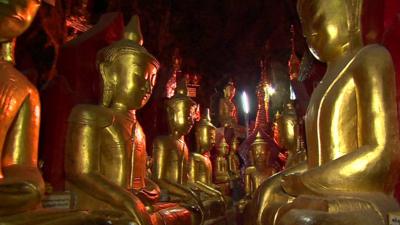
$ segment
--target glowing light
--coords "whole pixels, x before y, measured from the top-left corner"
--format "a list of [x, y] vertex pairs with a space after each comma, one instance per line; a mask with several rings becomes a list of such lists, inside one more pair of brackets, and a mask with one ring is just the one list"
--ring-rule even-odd
[[329, 34], [331, 39], [335, 39], [337, 37], [338, 33], [338, 29], [335, 25], [331, 24], [327, 26], [327, 30]]
[[290, 85], [290, 100], [296, 100], [296, 95], [292, 87], [292, 85]]
[[276, 91], [272, 86], [268, 86], [267, 90], [269, 95], [273, 95], [277, 92]]
[[247, 114], [249, 113], [249, 104], [247, 95], [245, 91], [243, 91], [242, 96], [242, 104], [244, 112]]

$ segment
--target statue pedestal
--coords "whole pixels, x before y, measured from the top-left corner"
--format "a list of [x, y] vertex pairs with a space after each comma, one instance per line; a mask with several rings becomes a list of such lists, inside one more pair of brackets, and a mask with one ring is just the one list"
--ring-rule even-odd
[[49, 195], [46, 194], [42, 200], [42, 204], [43, 208], [62, 209], [70, 209], [72, 205], [72, 194], [69, 192], [55, 192], [57, 193], [47, 194]]

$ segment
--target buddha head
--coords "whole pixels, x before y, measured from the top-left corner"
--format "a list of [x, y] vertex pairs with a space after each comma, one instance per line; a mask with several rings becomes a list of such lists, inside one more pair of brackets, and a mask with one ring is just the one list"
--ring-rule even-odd
[[270, 162], [270, 158], [271, 152], [269, 149], [269, 145], [268, 144], [263, 138], [260, 132], [257, 132], [256, 138], [250, 147], [251, 156], [253, 163], [254, 166], [257, 170], [262, 171], [267, 168], [268, 168]]
[[224, 87], [223, 91], [224, 95], [225, 98], [230, 100], [231, 101], [232, 101], [235, 95], [236, 91], [236, 89], [233, 82], [231, 81], [229, 81]]
[[223, 157], [227, 155], [229, 150], [229, 146], [226, 141], [224, 137], [221, 137], [219, 141], [217, 147], [216, 145], [217, 154], [218, 156], [222, 156]]
[[149, 99], [156, 80], [156, 74], [159, 67], [158, 61], [142, 46], [143, 43], [138, 16], [134, 16], [126, 27], [123, 39], [113, 43], [99, 52], [97, 56], [97, 65], [101, 74], [103, 83], [103, 95], [101, 100], [103, 106], [131, 110], [139, 109], [145, 105]]
[[209, 111], [209, 109], [206, 109], [201, 118], [200, 122], [197, 124], [195, 132], [196, 142], [196, 149], [198, 153], [202, 154], [205, 152], [209, 151], [215, 144], [216, 133], [216, 129], [214, 125], [211, 122]]
[[315, 57], [321, 61], [325, 62], [332, 61], [345, 54], [350, 50], [359, 48], [363, 46], [363, 41], [370, 43], [379, 39], [379, 29], [378, 21], [371, 19], [367, 21], [362, 19], [362, 14], [367, 8], [371, 8], [380, 1], [372, 0], [331, 0], [327, 1], [323, 0], [299, 0], [297, 7], [303, 29], [303, 33], [307, 40], [310, 50]]
[[41, 0], [0, 0], [0, 42], [9, 41], [23, 33], [31, 24], [40, 6]]
[[167, 114], [168, 124], [171, 132], [175, 137], [180, 137], [189, 133], [194, 123], [194, 119], [196, 115], [197, 108], [197, 104], [191, 98], [187, 96], [186, 80], [184, 78], [178, 83], [174, 96], [167, 100]]
[[237, 153], [239, 146], [240, 143], [239, 142], [238, 138], [235, 137], [232, 142], [231, 149], [230, 153], [235, 154]]

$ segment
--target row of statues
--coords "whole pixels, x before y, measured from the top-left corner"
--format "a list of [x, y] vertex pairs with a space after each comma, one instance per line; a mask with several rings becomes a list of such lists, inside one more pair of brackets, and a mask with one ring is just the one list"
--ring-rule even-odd
[[[39, 94], [36, 89], [13, 65], [13, 40], [29, 26], [39, 6], [38, 0], [4, 2], [0, 7], [11, 8], [10, 15], [0, 15], [1, 60], [0, 65], [0, 166], [0, 222], [7, 224], [187, 224], [228, 224], [226, 214], [233, 201], [226, 195], [230, 182], [240, 177], [236, 152], [239, 148], [236, 138], [218, 140], [217, 155], [213, 169], [209, 154], [217, 139], [216, 130], [206, 112], [196, 127], [196, 150], [190, 153], [184, 139], [194, 125], [197, 104], [187, 96], [186, 85], [178, 85], [173, 96], [166, 103], [169, 134], [157, 137], [152, 144], [152, 168], [149, 176], [145, 135], [136, 117], [136, 111], [145, 105], [152, 93], [160, 63], [144, 47], [138, 18], [134, 17], [126, 27], [123, 39], [99, 51], [97, 57], [97, 67], [104, 83], [99, 105], [76, 105], [69, 116], [65, 164], [67, 188], [75, 195], [73, 210], [60, 210], [42, 209], [40, 203], [44, 190], [44, 183], [37, 165], [40, 112]], [[307, 158], [304, 162], [304, 142], [294, 133], [280, 135], [294, 138], [279, 139], [278, 143], [289, 150], [289, 163], [284, 170], [271, 177], [277, 170], [266, 163], [278, 153], [273, 151], [267, 135], [262, 132], [263, 123], [253, 130], [251, 150], [251, 166], [245, 169], [244, 176], [247, 200], [244, 211], [245, 223], [254, 225], [331, 224], [387, 224], [387, 213], [400, 209], [392, 194], [397, 180], [399, 135], [397, 120], [395, 74], [389, 51], [373, 41], [374, 28], [361, 24], [364, 8], [368, 7], [369, 0], [298, 0], [298, 10], [305, 37], [314, 56], [328, 65], [325, 76], [313, 93], [305, 119]], [[232, 84], [225, 92], [227, 101], [220, 103], [226, 117], [222, 124], [226, 129], [235, 128], [237, 111], [232, 103], [234, 88]], [[293, 131], [295, 124], [277, 120], [277, 126], [285, 127]], [[288, 114], [293, 113], [293, 106], [288, 105]], [[363, 39], [363, 34], [367, 34], [368, 39]]]

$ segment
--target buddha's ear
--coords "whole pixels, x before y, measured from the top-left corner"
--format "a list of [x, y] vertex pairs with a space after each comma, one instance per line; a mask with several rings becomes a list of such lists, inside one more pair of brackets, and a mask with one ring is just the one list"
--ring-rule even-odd
[[116, 86], [116, 76], [109, 64], [109, 63], [108, 63], [103, 62], [99, 63], [99, 71], [101, 75], [102, 79], [103, 89], [102, 93], [101, 102], [103, 106], [107, 107], [110, 105], [115, 92]]

